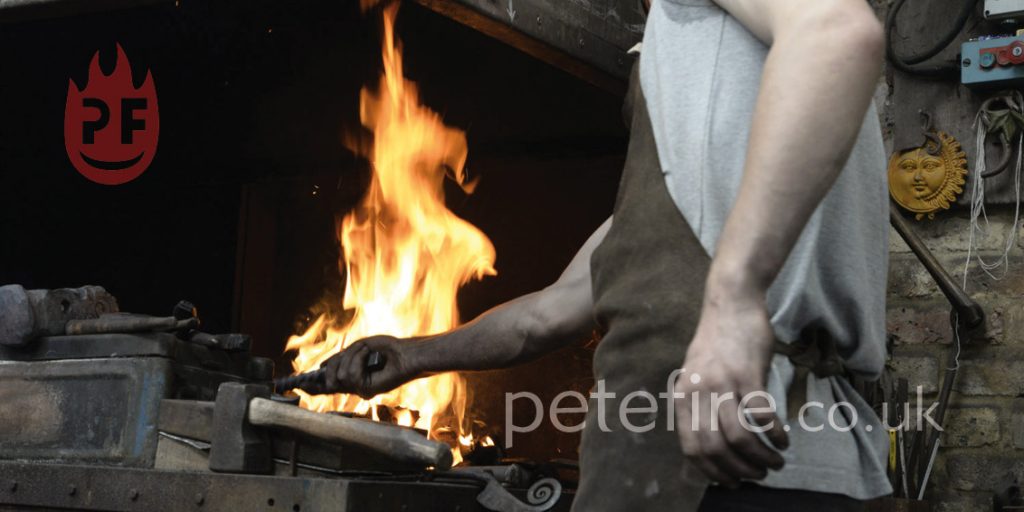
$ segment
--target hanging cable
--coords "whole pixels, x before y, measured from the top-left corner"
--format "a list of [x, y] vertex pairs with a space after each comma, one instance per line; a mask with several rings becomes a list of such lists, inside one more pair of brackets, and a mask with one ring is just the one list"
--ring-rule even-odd
[[[977, 243], [976, 232], [988, 237], [991, 233], [985, 205], [985, 174], [986, 170], [985, 153], [985, 141], [987, 133], [993, 129], [991, 117], [986, 109], [981, 108], [975, 120], [977, 155], [975, 159], [975, 171], [972, 178], [969, 220], [968, 249], [963, 272], [963, 289], [966, 290], [972, 256], [977, 259], [978, 265], [984, 273], [994, 280], [1000, 280], [1007, 274], [1009, 267], [1009, 254], [1016, 242], [1020, 217], [1022, 158], [1024, 151], [1024, 132], [1019, 130], [1015, 136], [1017, 148], [1017, 156], [1014, 177], [1015, 208], [1013, 222], [1007, 234], [1002, 254], [993, 262], [986, 261], [975, 247]], [[1024, 95], [1015, 91], [1002, 99], [1006, 104], [1008, 109], [1021, 113], [1024, 109]], [[984, 228], [980, 226], [979, 218], [984, 220]], [[993, 272], [1001, 268], [1002, 272], [998, 275]]]
[[893, 42], [892, 32], [896, 25], [896, 18], [906, 0], [895, 0], [889, 11], [885, 21], [885, 31], [887, 38], [887, 46], [886, 50], [888, 59], [895, 68], [906, 73], [927, 78], [955, 78], [959, 76], [959, 62], [955, 62], [929, 66], [913, 67], [934, 57], [951, 44], [966, 25], [979, 0], [965, 0], [949, 31], [942, 36], [933, 46], [918, 54], [907, 57], [897, 55]]

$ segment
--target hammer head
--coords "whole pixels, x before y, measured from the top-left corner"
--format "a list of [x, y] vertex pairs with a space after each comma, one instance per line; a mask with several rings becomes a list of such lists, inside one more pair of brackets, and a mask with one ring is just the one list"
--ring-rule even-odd
[[272, 472], [273, 468], [272, 452], [268, 433], [259, 427], [250, 424], [248, 417], [249, 402], [256, 397], [267, 398], [270, 394], [269, 388], [262, 385], [227, 382], [220, 385], [215, 402], [209, 466], [210, 470], [218, 472], [237, 473], [264, 474]]

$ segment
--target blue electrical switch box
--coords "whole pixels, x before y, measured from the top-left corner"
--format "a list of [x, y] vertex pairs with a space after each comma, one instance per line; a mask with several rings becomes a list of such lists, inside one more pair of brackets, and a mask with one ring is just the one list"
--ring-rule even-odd
[[981, 88], [1012, 87], [1024, 87], [1024, 36], [1001, 36], [995, 37], [981, 38], [963, 43], [961, 47], [961, 82], [968, 87]]

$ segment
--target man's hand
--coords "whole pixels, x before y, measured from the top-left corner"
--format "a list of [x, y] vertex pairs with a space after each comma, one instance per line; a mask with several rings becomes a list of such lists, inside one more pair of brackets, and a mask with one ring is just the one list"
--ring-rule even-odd
[[[738, 485], [740, 479], [764, 479], [768, 469], [780, 469], [784, 462], [780, 454], [763, 443], [751, 427], [766, 426], [765, 434], [778, 449], [785, 449], [788, 445], [788, 439], [779, 420], [774, 413], [763, 412], [746, 414], [739, 406], [744, 397], [756, 392], [763, 393], [774, 340], [774, 336], [763, 301], [754, 294], [743, 294], [726, 298], [711, 290], [707, 295], [701, 318], [686, 357], [684, 369], [676, 384], [676, 391], [685, 395], [676, 402], [677, 425], [684, 453], [710, 480], [729, 487]], [[769, 404], [765, 398], [755, 398], [744, 404], [745, 409], [764, 409]]]
[[[683, 451], [711, 479], [725, 485], [736, 485], [741, 478], [764, 478], [767, 468], [781, 467], [783, 458], [761, 442], [755, 433], [741, 425], [738, 402], [749, 392], [763, 391], [773, 343], [773, 333], [765, 306], [765, 295], [811, 216], [839, 175], [859, 133], [880, 72], [884, 47], [884, 33], [870, 6], [862, 0], [714, 0], [756, 36], [770, 46], [753, 115], [742, 181], [733, 207], [719, 237], [708, 277], [703, 310], [676, 389], [687, 394], [676, 406]], [[774, 428], [764, 433], [778, 449], [787, 446], [786, 435], [774, 414], [751, 418], [758, 425], [774, 420]], [[732, 399], [715, 406], [713, 394], [733, 393]], [[691, 406], [696, 402], [699, 417], [692, 417]], [[752, 402], [747, 407], [759, 407], [767, 404]], [[694, 418], [698, 428], [690, 429]]]
[[[327, 392], [354, 393], [365, 399], [391, 390], [419, 376], [408, 356], [406, 348], [414, 340], [400, 340], [391, 336], [382, 335], [361, 339], [325, 361]], [[370, 353], [375, 351], [380, 353], [386, 361], [383, 368], [372, 372], [367, 367], [367, 359]]]

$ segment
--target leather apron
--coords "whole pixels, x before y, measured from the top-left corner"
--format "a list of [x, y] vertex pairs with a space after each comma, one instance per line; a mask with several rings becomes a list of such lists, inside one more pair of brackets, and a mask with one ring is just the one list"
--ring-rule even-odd
[[672, 391], [671, 373], [680, 368], [699, 319], [710, 258], [670, 197], [658, 158], [651, 124], [635, 70], [624, 110], [632, 130], [627, 157], [614, 210], [612, 226], [590, 261], [596, 320], [604, 334], [594, 356], [595, 393], [615, 394], [602, 400], [592, 395], [581, 444], [581, 480], [573, 511], [669, 510], [682, 511], [697, 509], [707, 483], [686, 465], [677, 432], [668, 430], [668, 421], [674, 425], [674, 410], [666, 396], [653, 403], [642, 397], [633, 397], [627, 405], [632, 408], [656, 408], [655, 412], [631, 413], [624, 418], [632, 425], [644, 427], [652, 421], [654, 427], [642, 433], [624, 426], [619, 407], [631, 392], [642, 391], [654, 396]]

